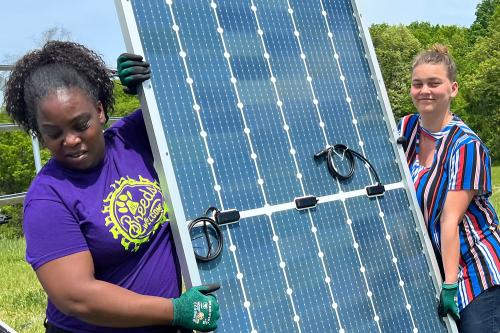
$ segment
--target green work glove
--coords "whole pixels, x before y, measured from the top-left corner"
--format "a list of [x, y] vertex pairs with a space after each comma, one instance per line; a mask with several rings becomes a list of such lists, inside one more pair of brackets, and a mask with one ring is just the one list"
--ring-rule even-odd
[[137, 94], [137, 89], [139, 85], [144, 81], [148, 80], [151, 76], [150, 65], [148, 62], [144, 61], [142, 56], [128, 53], [123, 53], [118, 57], [117, 62], [117, 71], [120, 81], [124, 87], [123, 89], [125, 93], [134, 95]]
[[438, 314], [443, 317], [449, 314], [456, 320], [460, 319], [458, 308], [458, 284], [456, 283], [451, 284], [443, 283], [438, 306]]
[[218, 286], [214, 287], [205, 285], [190, 288], [178, 298], [173, 298], [173, 305], [174, 317], [172, 322], [173, 326], [178, 326], [198, 331], [207, 332], [215, 330], [217, 327], [217, 321], [220, 317], [219, 310], [219, 305], [215, 296], [208, 293], [218, 290]]

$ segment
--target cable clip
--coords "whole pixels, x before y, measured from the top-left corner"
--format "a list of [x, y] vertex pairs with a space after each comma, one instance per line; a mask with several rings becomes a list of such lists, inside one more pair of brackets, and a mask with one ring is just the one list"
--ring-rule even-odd
[[383, 196], [385, 192], [385, 187], [381, 184], [380, 183], [378, 184], [367, 186], [365, 188], [367, 196], [370, 197]]
[[240, 218], [240, 214], [238, 210], [234, 209], [227, 209], [229, 210], [219, 211], [215, 214], [215, 219], [218, 225], [223, 225], [230, 224], [238, 222]]
[[294, 199], [295, 205], [297, 210], [303, 210], [312, 208], [316, 207], [319, 200], [316, 196], [312, 195], [307, 196], [299, 197], [298, 197]]
[[329, 152], [332, 147], [331, 146], [327, 146], [326, 148], [322, 150], [315, 154], [314, 153], [314, 158], [316, 159], [320, 159], [321, 157]]

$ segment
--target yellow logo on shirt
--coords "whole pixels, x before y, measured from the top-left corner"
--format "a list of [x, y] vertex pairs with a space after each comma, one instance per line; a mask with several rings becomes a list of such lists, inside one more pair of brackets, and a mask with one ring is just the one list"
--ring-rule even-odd
[[110, 231], [115, 240], [121, 238], [121, 244], [125, 249], [134, 252], [138, 250], [141, 244], [147, 242], [160, 225], [167, 221], [167, 216], [168, 210], [162, 193], [158, 183], [139, 176], [139, 180], [134, 179], [127, 177], [123, 177], [110, 186], [114, 188], [103, 202], [104, 206], [103, 213], [108, 214], [105, 219], [105, 226], [111, 226]]

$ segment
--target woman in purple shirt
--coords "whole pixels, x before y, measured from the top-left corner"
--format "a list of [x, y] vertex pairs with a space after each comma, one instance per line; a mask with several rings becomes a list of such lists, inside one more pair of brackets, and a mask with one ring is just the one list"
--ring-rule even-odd
[[[103, 127], [113, 106], [113, 83], [102, 60], [98, 55], [81, 45], [69, 42], [50, 41], [41, 49], [30, 52], [17, 62], [6, 85], [5, 95], [6, 107], [8, 114], [29, 133], [39, 138], [52, 156], [33, 181], [25, 198], [23, 226], [27, 245], [26, 256], [48, 296], [46, 332], [177, 332], [177, 328], [204, 331], [214, 330], [219, 316], [217, 301], [206, 286], [194, 287], [181, 295], [181, 280], [168, 217], [168, 211], [153, 164], [153, 159], [141, 111], [137, 111], [121, 120], [103, 132]], [[150, 77], [148, 70], [137, 76], [134, 68], [148, 66], [140, 60], [132, 56], [119, 59], [122, 80], [132, 92], [138, 83]]]

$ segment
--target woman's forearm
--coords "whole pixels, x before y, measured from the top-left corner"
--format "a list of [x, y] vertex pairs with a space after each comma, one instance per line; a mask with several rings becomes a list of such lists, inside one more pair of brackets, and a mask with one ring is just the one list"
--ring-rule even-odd
[[171, 300], [159, 297], [140, 295], [112, 284], [106, 282], [95, 280], [89, 286], [85, 288], [86, 292], [80, 294], [81, 296], [71, 307], [72, 315], [82, 320], [95, 325], [110, 327], [131, 327], [157, 325], [170, 325], [173, 318], [173, 306]]
[[444, 271], [445, 275], [444, 280], [445, 283], [456, 283], [458, 276], [459, 268], [460, 248], [458, 226], [458, 221], [449, 219], [447, 220], [441, 220], [441, 252]]
[[159, 325], [169, 325], [173, 319], [173, 305], [170, 299], [139, 294], [125, 288], [103, 281], [94, 278], [93, 263], [89, 250], [77, 253], [56, 259], [45, 264], [36, 271], [38, 278], [51, 300], [59, 310], [67, 315], [75, 317], [81, 320], [98, 326], [117, 327], [133, 327]]
[[461, 190], [459, 191], [449, 191], [444, 205], [440, 220], [441, 234], [441, 252], [445, 277], [445, 283], [454, 283], [457, 281], [459, 270], [460, 250], [459, 229], [459, 225], [462, 221], [465, 213], [476, 192], [472, 191]]

